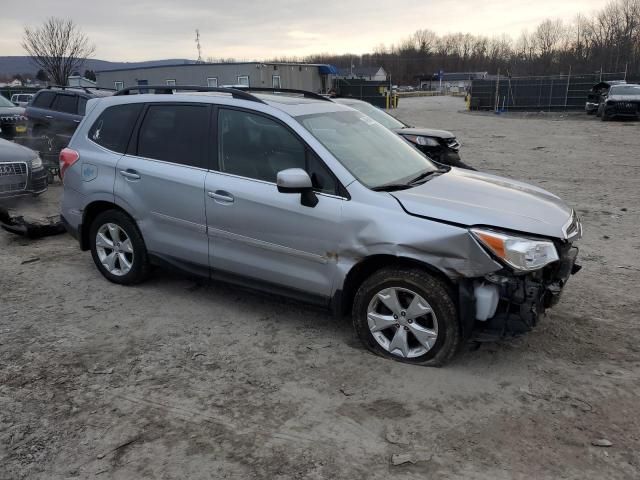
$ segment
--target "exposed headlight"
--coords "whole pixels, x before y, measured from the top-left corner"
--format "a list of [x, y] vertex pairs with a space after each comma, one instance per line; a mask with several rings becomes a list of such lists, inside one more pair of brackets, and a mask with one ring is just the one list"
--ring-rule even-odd
[[404, 137], [412, 143], [423, 146], [427, 146], [436, 147], [440, 145], [436, 139], [429, 137], [413, 135], [404, 135]]
[[480, 229], [473, 229], [470, 231], [480, 242], [500, 259], [513, 268], [519, 271], [532, 271], [537, 270], [559, 259], [558, 253], [552, 241], [540, 240], [515, 236], [490, 230]]
[[38, 156], [31, 161], [31, 166], [33, 170], [37, 169], [42, 168], [43, 164], [41, 158]]

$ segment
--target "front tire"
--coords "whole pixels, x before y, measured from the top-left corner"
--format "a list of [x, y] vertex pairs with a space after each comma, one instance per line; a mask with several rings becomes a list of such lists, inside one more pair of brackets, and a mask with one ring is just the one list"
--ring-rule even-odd
[[148, 276], [150, 268], [146, 247], [137, 226], [129, 216], [118, 210], [109, 210], [99, 214], [91, 224], [89, 236], [92, 257], [98, 269], [106, 279], [114, 283], [125, 285], [132, 285], [144, 281]]
[[460, 330], [455, 304], [447, 286], [424, 270], [407, 268], [390, 267], [381, 269], [366, 280], [357, 291], [354, 301], [352, 314], [354, 327], [359, 338], [367, 348], [376, 354], [402, 362], [430, 366], [441, 366], [450, 360], [458, 349], [460, 342]]

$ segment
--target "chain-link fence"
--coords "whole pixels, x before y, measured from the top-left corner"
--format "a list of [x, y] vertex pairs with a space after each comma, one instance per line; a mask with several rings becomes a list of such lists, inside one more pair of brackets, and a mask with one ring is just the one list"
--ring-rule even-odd
[[571, 75], [537, 76], [523, 77], [502, 77], [498, 76], [492, 79], [472, 81], [471, 90], [470, 109], [475, 110], [520, 111], [554, 111], [583, 110], [589, 92], [594, 85], [602, 81], [625, 79], [626, 73], [602, 73]]

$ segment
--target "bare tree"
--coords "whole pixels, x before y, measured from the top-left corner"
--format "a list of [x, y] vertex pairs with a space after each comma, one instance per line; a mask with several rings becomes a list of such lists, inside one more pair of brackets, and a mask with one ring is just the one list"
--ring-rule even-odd
[[416, 50], [424, 54], [430, 54], [437, 40], [437, 35], [433, 31], [426, 29], [422, 29], [416, 31], [412, 36], [411, 34], [410, 40], [414, 42]]
[[622, 76], [626, 71], [628, 79], [635, 81], [640, 78], [640, 0], [611, 0], [604, 8], [591, 14], [578, 16], [571, 22], [564, 24], [559, 20], [548, 19], [542, 22], [530, 32], [524, 30], [515, 41], [507, 36], [490, 37], [460, 33], [438, 35], [429, 30], [419, 30], [390, 46], [378, 45], [373, 53], [361, 55], [341, 55], [321, 54], [308, 57], [308, 61], [319, 63], [333, 63], [341, 67], [347, 67], [354, 61], [359, 61], [359, 65], [382, 66], [399, 82], [413, 82], [418, 77], [429, 76], [439, 71], [473, 71], [508, 72], [515, 76], [550, 74], [568, 71], [570, 67], [575, 74], [590, 73], [601, 70]]
[[68, 77], [75, 71], [79, 70], [87, 58], [95, 52], [95, 46], [89, 43], [87, 36], [70, 20], [51, 17], [41, 26], [37, 28], [25, 27], [22, 45], [35, 63], [44, 70], [54, 83], [60, 85], [66, 85]]

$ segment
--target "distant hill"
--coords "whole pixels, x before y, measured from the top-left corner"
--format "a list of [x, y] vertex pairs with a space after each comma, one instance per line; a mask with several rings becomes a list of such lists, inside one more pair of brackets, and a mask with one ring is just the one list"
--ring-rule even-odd
[[[95, 71], [148, 66], [153, 66], [194, 63], [196, 61], [185, 59], [170, 59], [135, 62], [114, 62], [96, 59], [88, 59], [80, 69], [82, 74], [86, 69]], [[31, 60], [28, 56], [0, 56], [0, 75], [11, 75], [29, 73], [35, 75], [39, 69]]]

